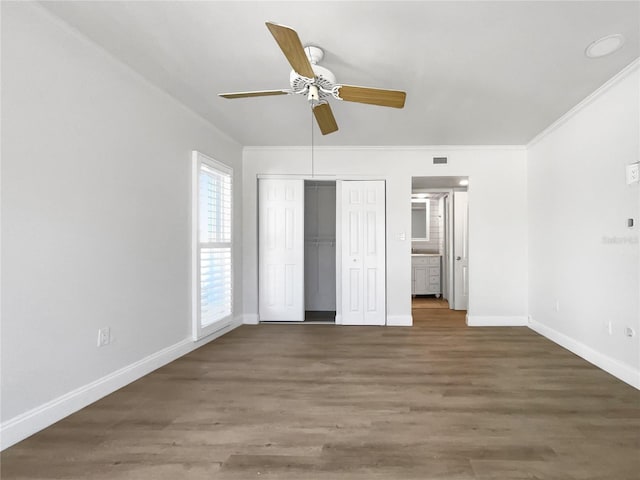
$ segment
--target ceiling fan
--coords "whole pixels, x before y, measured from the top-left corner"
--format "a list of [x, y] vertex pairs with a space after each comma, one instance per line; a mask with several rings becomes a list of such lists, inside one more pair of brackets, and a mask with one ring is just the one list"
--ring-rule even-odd
[[318, 46], [303, 46], [296, 31], [288, 27], [271, 22], [266, 22], [267, 27], [274, 37], [293, 69], [290, 74], [290, 81], [291, 89], [270, 90], [228, 93], [219, 94], [219, 96], [229, 99], [292, 94], [305, 95], [312, 108], [314, 116], [323, 135], [337, 131], [338, 127], [330, 106], [328, 102], [329, 98], [347, 101], [397, 108], [404, 108], [406, 93], [402, 91], [371, 88], [357, 86], [337, 84], [335, 75], [328, 69], [317, 64], [322, 60], [324, 53]]

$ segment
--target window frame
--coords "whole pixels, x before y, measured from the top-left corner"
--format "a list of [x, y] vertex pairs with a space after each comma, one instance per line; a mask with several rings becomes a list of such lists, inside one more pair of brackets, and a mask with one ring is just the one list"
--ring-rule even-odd
[[[234, 183], [233, 168], [198, 151], [192, 151], [191, 200], [191, 254], [192, 258], [191, 273], [191, 288], [192, 334], [193, 341], [197, 341], [229, 326], [233, 322], [234, 314], [234, 201]], [[223, 175], [229, 176], [231, 190], [230, 207], [230, 239], [229, 243], [230, 255], [230, 314], [202, 327], [201, 316], [201, 252], [204, 245], [200, 240], [200, 175], [203, 165]]]

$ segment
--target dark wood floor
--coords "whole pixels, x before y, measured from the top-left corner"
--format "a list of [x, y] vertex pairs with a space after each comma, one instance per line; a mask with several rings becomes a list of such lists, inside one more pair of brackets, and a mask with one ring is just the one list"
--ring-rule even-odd
[[412, 313], [414, 328], [423, 328], [442, 327], [449, 328], [453, 327], [458, 328], [466, 328], [466, 311], [457, 311], [449, 310], [449, 305], [447, 300], [430, 297], [414, 297], [412, 300]]
[[450, 309], [448, 301], [441, 297], [439, 298], [433, 296], [416, 296], [412, 298], [412, 308], [413, 310], [426, 308], [431, 309], [435, 308]]
[[344, 327], [329, 325], [263, 325], [242, 327], [130, 385], [2, 453], [2, 479], [162, 480], [229, 479], [368, 479], [632, 480], [640, 479], [640, 393], [524, 327], [510, 328], [465, 328], [463, 312], [421, 309], [412, 328]]

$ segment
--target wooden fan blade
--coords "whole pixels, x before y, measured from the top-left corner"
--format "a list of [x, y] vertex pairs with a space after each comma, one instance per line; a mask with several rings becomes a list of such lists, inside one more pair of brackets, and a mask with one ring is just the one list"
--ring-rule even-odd
[[342, 100], [361, 103], [398, 108], [403, 108], [405, 103], [406, 93], [402, 91], [378, 89], [346, 85], [341, 85], [338, 91], [338, 95]]
[[313, 108], [313, 112], [317, 122], [322, 134], [325, 135], [329, 134], [338, 130], [338, 127], [330, 106], [328, 103], [323, 103], [318, 105]]
[[306, 55], [302, 44], [296, 31], [288, 27], [270, 22], [266, 22], [266, 25], [274, 37], [294, 71], [303, 76], [309, 78], [315, 77], [312, 67]]
[[268, 91], [257, 91], [243, 92], [225, 93], [217, 94], [221, 97], [229, 99], [241, 98], [256, 97], [262, 96], [285, 95], [291, 93], [286, 90], [270, 90]]

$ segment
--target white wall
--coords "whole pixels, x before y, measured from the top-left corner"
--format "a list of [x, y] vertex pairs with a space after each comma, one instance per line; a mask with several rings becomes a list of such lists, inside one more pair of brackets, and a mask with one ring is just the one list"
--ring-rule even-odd
[[[625, 181], [625, 165], [638, 161], [640, 152], [639, 95], [640, 76], [637, 62], [555, 125], [530, 146], [528, 155], [529, 235], [529, 302], [534, 328], [628, 382], [640, 387], [640, 297], [638, 227], [626, 228], [627, 217], [640, 221], [640, 194], [638, 185], [628, 186]], [[635, 329], [637, 335], [631, 339], [624, 334], [627, 326]], [[612, 321], [612, 335], [608, 333], [607, 324]], [[616, 239], [617, 243], [608, 243], [608, 239]]]
[[[470, 282], [469, 315], [476, 324], [525, 324], [527, 312], [527, 294], [526, 153], [523, 148], [512, 147], [426, 148], [414, 147], [390, 148], [318, 148], [315, 152], [315, 174], [346, 176], [353, 175], [385, 179], [387, 192], [387, 314], [391, 322], [403, 324], [411, 321], [411, 280], [410, 201], [412, 176], [469, 176], [470, 226]], [[257, 239], [256, 190], [258, 174], [310, 174], [310, 151], [304, 148], [244, 148], [243, 174], [244, 178], [243, 252], [244, 256], [243, 270], [244, 312], [248, 317], [257, 320]], [[432, 156], [449, 156], [449, 165], [432, 165]], [[406, 240], [397, 239], [400, 233], [405, 233]]]
[[[190, 336], [189, 266], [190, 262], [190, 151], [196, 149], [233, 166], [238, 180], [242, 179], [240, 146], [35, 4], [3, 2], [2, 11], [2, 421], [4, 446], [56, 419], [64, 409], [80, 408], [97, 386], [91, 383], [151, 357], [155, 366], [169, 358], [161, 356], [176, 345], [182, 345], [182, 353]], [[114, 343], [104, 348], [96, 348], [98, 328], [110, 325]], [[237, 243], [241, 243], [241, 189], [239, 180], [235, 189]], [[236, 249], [236, 292], [241, 292], [241, 248]], [[129, 381], [145, 369], [137, 364], [127, 373]], [[111, 379], [102, 394], [123, 381]], [[235, 309], [240, 313], [242, 296], [237, 294]], [[72, 396], [81, 390], [85, 398]]]

